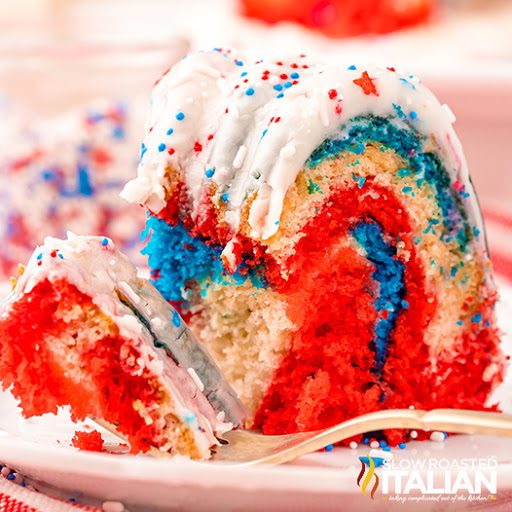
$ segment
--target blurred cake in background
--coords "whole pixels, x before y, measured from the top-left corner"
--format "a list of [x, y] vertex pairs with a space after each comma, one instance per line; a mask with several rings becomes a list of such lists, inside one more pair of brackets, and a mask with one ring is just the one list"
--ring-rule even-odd
[[86, 107], [77, 107], [56, 117], [23, 122], [24, 114], [12, 115], [13, 125], [2, 130], [4, 147], [0, 160], [0, 194], [2, 205], [0, 216], [0, 274], [4, 278], [15, 273], [18, 262], [27, 260], [36, 244], [41, 243], [46, 235], [61, 237], [69, 230], [82, 234], [107, 235], [140, 263], [142, 259], [139, 255], [139, 234], [145, 218], [142, 208], [128, 204], [118, 196], [123, 184], [133, 174], [138, 158], [136, 151], [142, 115], [136, 112], [137, 106], [113, 100], [94, 102]]
[[257, 18], [270, 23], [285, 21], [297, 22], [314, 30], [318, 30], [331, 37], [344, 37], [370, 33], [388, 33], [409, 26], [426, 21], [434, 10], [434, 0], [308, 0], [300, 2], [293, 0], [241, 0], [243, 13], [249, 17]]

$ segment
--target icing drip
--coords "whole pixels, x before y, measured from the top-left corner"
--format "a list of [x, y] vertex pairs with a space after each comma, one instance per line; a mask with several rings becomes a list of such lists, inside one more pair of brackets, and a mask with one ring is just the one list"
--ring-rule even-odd
[[[311, 154], [327, 138], [344, 137], [350, 120], [368, 114], [397, 120], [404, 128], [416, 131], [425, 137], [424, 144], [429, 144], [439, 151], [452, 182], [462, 182], [471, 193], [467, 168], [460, 144], [452, 128], [453, 117], [415, 76], [399, 74], [394, 68], [343, 66], [311, 62], [303, 56], [284, 61], [246, 63], [227, 52], [218, 49], [187, 56], [156, 84], [152, 97], [152, 105], [137, 178], [127, 184], [122, 194], [125, 199], [144, 204], [156, 215], [166, 205], [167, 167], [181, 173], [191, 198], [193, 216], [197, 216], [203, 198], [213, 183], [217, 186], [217, 201], [226, 208], [225, 217], [234, 232], [239, 228], [242, 207], [249, 197], [255, 197], [249, 212], [249, 222], [253, 237], [265, 240], [277, 232], [285, 195]], [[470, 220], [480, 231], [482, 226], [474, 193], [467, 198], [472, 216]]]

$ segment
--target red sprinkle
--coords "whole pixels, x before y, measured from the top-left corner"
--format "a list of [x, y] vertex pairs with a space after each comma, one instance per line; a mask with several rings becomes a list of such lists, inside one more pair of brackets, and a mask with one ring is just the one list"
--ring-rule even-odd
[[214, 136], [214, 134], [209, 134], [207, 138], [208, 141], [212, 140]]
[[201, 144], [197, 141], [196, 141], [194, 145], [194, 151], [197, 152], [201, 152], [203, 148]]
[[282, 80], [286, 80], [288, 77], [288, 75], [284, 73], [280, 75], [280, 77]]
[[173, 148], [169, 148], [168, 150], [168, 154], [171, 155], [172, 155], [176, 152], [175, 151]]
[[274, 122], [276, 123], [280, 122], [281, 118], [282, 117], [277, 116], [279, 117], [276, 117]]
[[365, 95], [371, 95], [380, 96], [373, 82], [375, 80], [369, 76], [367, 71], [364, 71], [360, 78], [353, 80], [354, 83], [360, 87], [363, 91]]
[[396, 71], [394, 67], [388, 67], [387, 69], [392, 72], [395, 72]]
[[330, 89], [328, 93], [329, 98], [332, 100], [336, 98], [338, 94], [336, 90], [334, 89]]

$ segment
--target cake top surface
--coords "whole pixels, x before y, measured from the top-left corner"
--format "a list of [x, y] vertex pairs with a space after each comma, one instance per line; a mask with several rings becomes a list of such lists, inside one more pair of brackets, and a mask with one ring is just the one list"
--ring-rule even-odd
[[405, 128], [414, 130], [431, 142], [440, 153], [453, 180], [467, 181], [468, 172], [460, 143], [452, 127], [455, 117], [446, 105], [441, 105], [432, 93], [415, 76], [400, 73], [392, 67], [360, 66], [343, 66], [312, 61], [304, 55], [282, 60], [247, 62], [234, 56], [229, 50], [215, 50], [188, 55], [157, 82], [153, 91], [146, 135], [142, 148], [137, 178], [127, 184], [122, 194], [125, 199], [144, 204], [154, 213], [160, 212], [166, 203], [166, 177], [168, 166], [183, 177], [192, 201], [192, 214], [196, 215], [206, 192], [214, 183], [218, 198], [226, 207], [225, 218], [235, 232], [239, 225], [242, 208], [249, 195], [256, 196], [250, 207], [249, 222], [254, 238], [267, 239], [277, 232], [285, 195], [313, 151], [327, 138], [342, 137], [349, 120], [368, 114], [391, 118]]

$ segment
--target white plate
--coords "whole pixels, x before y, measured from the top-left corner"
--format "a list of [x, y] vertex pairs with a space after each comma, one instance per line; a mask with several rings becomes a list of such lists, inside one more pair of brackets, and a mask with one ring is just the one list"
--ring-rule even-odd
[[[370, 447], [362, 445], [357, 449], [337, 448], [330, 452], [320, 452], [303, 457], [291, 464], [279, 467], [238, 469], [216, 463], [195, 463], [184, 460], [165, 460], [138, 456], [100, 454], [76, 451], [68, 445], [77, 427], [70, 422], [67, 412], [26, 420], [21, 417], [14, 400], [8, 393], [2, 393], [0, 400], [0, 460], [24, 475], [64, 491], [66, 497], [73, 497], [87, 501], [91, 497], [101, 500], [119, 500], [131, 510], [265, 510], [365, 510], [377, 507], [381, 510], [409, 510], [407, 504], [384, 501], [382, 495], [377, 494], [374, 502], [367, 496], [363, 496], [356, 482], [360, 467], [359, 456], [368, 454]], [[498, 491], [493, 510], [510, 510], [512, 497], [512, 439], [475, 436], [453, 436], [442, 442], [409, 442], [405, 450], [393, 449], [395, 460], [412, 459], [424, 459], [495, 458], [498, 463]], [[501, 327], [505, 332], [504, 344], [507, 353], [512, 353], [512, 314], [512, 288], [502, 283], [498, 313]], [[512, 412], [512, 387], [509, 374], [508, 381], [497, 390], [495, 398], [499, 399], [505, 411]], [[459, 509], [484, 510], [492, 504], [466, 501], [457, 504]], [[437, 502], [422, 502], [414, 505], [414, 510], [442, 510]]]

